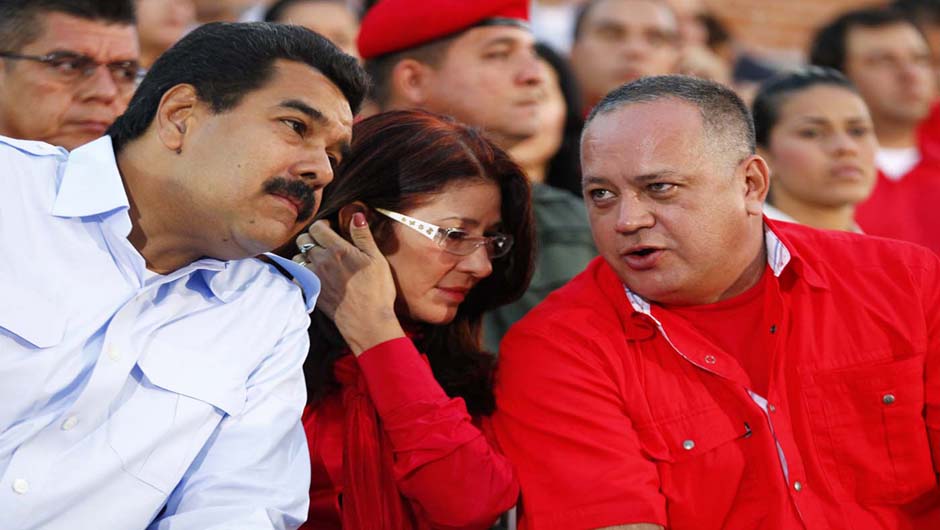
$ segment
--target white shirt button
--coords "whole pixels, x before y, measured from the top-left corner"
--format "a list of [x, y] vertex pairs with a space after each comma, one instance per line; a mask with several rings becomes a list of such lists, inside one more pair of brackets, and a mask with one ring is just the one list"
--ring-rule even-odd
[[13, 491], [19, 494], [24, 494], [28, 492], [30, 487], [29, 483], [26, 479], [18, 478], [13, 481], [12, 486]]
[[768, 407], [769, 412], [773, 413], [774, 412], [776, 411], [776, 407], [772, 404], [769, 404]]
[[113, 345], [109, 345], [107, 349], [107, 354], [109, 358], [113, 361], [118, 361], [122, 355], [120, 353]]
[[692, 440], [685, 440], [682, 445], [685, 450], [692, 450], [695, 446], [695, 442]]
[[70, 430], [76, 426], [79, 422], [78, 418], [75, 416], [70, 416], [65, 419], [61, 425], [61, 429], [64, 431]]
[[704, 361], [708, 364], [715, 364], [716, 360], [715, 356], [711, 355], [707, 355], [704, 357]]
[[798, 492], [802, 490], [803, 486], [800, 481], [795, 481], [793, 485], [794, 490]]

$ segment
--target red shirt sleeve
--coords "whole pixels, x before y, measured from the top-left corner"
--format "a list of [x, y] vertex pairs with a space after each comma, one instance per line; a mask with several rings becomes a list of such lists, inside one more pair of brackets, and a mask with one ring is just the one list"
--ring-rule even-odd
[[561, 318], [526, 322], [511, 329], [501, 346], [500, 365], [497, 374], [497, 410], [492, 422], [501, 447], [516, 469], [522, 489], [520, 528], [531, 530], [596, 528], [623, 524], [650, 523], [666, 526], [666, 511], [655, 464], [642, 453], [637, 432], [626, 413], [622, 355], [628, 343], [620, 330], [600, 331], [591, 321], [591, 315], [572, 312]]
[[450, 399], [434, 378], [429, 365], [408, 338], [401, 338], [382, 343], [362, 353], [358, 358], [358, 363], [395, 454], [395, 473], [402, 494], [411, 500], [419, 517], [442, 529], [485, 529], [490, 527], [500, 514], [513, 507], [520, 491], [508, 459], [501, 455], [473, 422], [462, 399]]
[[935, 472], [940, 473], [940, 260], [935, 256], [929, 256], [920, 284], [924, 295], [923, 309], [927, 322], [926, 328], [927, 338], [927, 352], [925, 374], [925, 418], [930, 442], [934, 468]]

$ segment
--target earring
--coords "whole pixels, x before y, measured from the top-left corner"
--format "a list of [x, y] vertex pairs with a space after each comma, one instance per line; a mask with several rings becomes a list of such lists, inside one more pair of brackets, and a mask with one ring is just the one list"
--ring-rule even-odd
[[176, 150], [176, 154], [179, 155], [181, 155], [182, 151], [182, 148], [180, 147], [179, 146]]

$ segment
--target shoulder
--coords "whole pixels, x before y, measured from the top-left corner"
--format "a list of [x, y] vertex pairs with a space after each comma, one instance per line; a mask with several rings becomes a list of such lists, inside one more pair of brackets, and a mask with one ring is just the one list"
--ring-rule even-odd
[[501, 351], [501, 355], [509, 354], [520, 345], [531, 342], [555, 342], [567, 340], [585, 344], [593, 342], [606, 336], [623, 336], [625, 323], [633, 313], [621, 284], [615, 273], [601, 257], [597, 257], [578, 275], [565, 285], [552, 293], [510, 329]]
[[791, 249], [815, 271], [832, 283], [891, 291], [899, 296], [913, 294], [908, 290], [919, 287], [911, 283], [927, 272], [937, 275], [940, 259], [931, 250], [910, 242], [847, 232], [820, 230], [800, 225], [785, 223], [775, 223], [775, 230], [784, 240], [784, 244]]

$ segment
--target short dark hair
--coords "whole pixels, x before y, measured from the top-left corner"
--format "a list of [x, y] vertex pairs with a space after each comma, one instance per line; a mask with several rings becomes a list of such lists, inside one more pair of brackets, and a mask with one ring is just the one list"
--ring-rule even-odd
[[629, 104], [646, 103], [668, 98], [678, 99], [695, 105], [702, 115], [705, 140], [718, 141], [722, 142], [718, 149], [722, 152], [727, 151], [730, 143], [738, 157], [737, 162], [756, 152], [756, 146], [754, 125], [747, 107], [736, 93], [728, 87], [712, 81], [684, 75], [663, 75], [644, 77], [623, 85], [607, 94], [591, 111], [586, 121], [585, 131], [597, 116], [610, 113]]
[[327, 39], [303, 27], [259, 22], [249, 23], [212, 23], [201, 26], [187, 35], [157, 59], [133, 96], [125, 113], [119, 117], [107, 131], [117, 153], [127, 143], [141, 136], [153, 121], [163, 95], [174, 86], [185, 83], [193, 85], [200, 100], [210, 104], [213, 112], [220, 113], [236, 107], [244, 95], [262, 87], [274, 73], [274, 62], [279, 59], [304, 63], [318, 70], [339, 88], [348, 101], [353, 113], [357, 113], [368, 87], [367, 76], [354, 58], [342, 52]]
[[823, 85], [840, 87], [857, 94], [857, 87], [839, 71], [830, 68], [817, 66], [808, 66], [795, 71], [778, 74], [762, 84], [755, 97], [752, 104], [752, 113], [755, 129], [755, 137], [757, 145], [763, 147], [768, 146], [771, 132], [776, 125], [780, 117], [780, 109], [791, 96], [815, 86]]
[[287, 10], [297, 4], [312, 3], [329, 3], [346, 5], [345, 0], [278, 0], [270, 6], [264, 15], [263, 20], [267, 22], [284, 22], [284, 16]]
[[[451, 323], [439, 325], [418, 323], [414, 340], [419, 351], [426, 354], [436, 379], [449, 396], [463, 398], [471, 415], [491, 414], [495, 406], [492, 389], [493, 356], [483, 351], [481, 344], [482, 316], [484, 312], [517, 299], [526, 291], [533, 269], [534, 235], [529, 185], [524, 173], [507, 154], [477, 130], [447, 117], [420, 110], [398, 110], [375, 115], [355, 125], [351, 149], [338, 168], [333, 182], [325, 188], [318, 219], [329, 219], [333, 227], [339, 225], [338, 214], [342, 207], [360, 201], [371, 207], [406, 213], [428, 201], [451, 185], [490, 181], [500, 188], [503, 232], [513, 237], [514, 243], [509, 254], [492, 262], [492, 273], [472, 288]], [[310, 351], [304, 369], [308, 386], [308, 399], [312, 404], [337, 389], [332, 367], [336, 359], [350, 352], [333, 322], [321, 310], [316, 309], [312, 315]], [[369, 224], [376, 240], [385, 245], [397, 245], [391, 230], [396, 223], [378, 214]]]
[[435, 68], [439, 66], [453, 42], [459, 34], [449, 35], [412, 48], [386, 54], [369, 59], [365, 61], [365, 68], [373, 82], [372, 91], [369, 96], [383, 109], [387, 106], [391, 98], [391, 79], [393, 70], [398, 63], [406, 59], [412, 59]]
[[132, 25], [136, 24], [134, 0], [0, 0], [0, 46], [2, 50], [16, 52], [39, 37], [44, 30], [40, 16], [49, 13], [61, 13], [84, 19], [104, 22], [109, 24]]
[[900, 10], [889, 7], [875, 7], [850, 11], [841, 15], [817, 31], [812, 40], [809, 53], [809, 62], [814, 65], [828, 67], [845, 73], [845, 64], [848, 52], [847, 47], [847, 39], [851, 30], [857, 27], [870, 28], [881, 28], [900, 24], [909, 25], [920, 31], [914, 23]]

